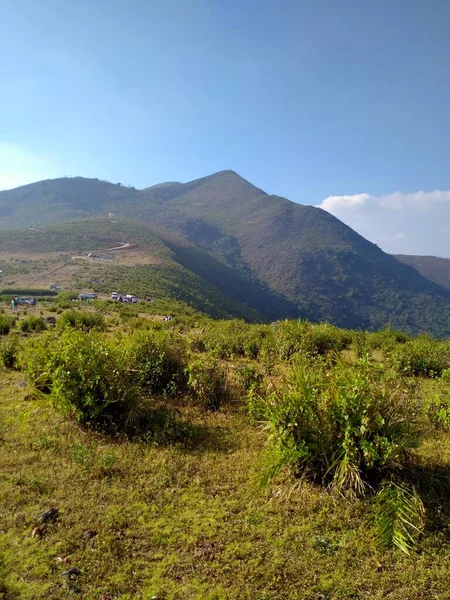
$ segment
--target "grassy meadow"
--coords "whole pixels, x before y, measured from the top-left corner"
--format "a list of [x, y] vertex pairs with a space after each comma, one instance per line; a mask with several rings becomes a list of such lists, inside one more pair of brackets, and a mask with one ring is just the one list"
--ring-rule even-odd
[[[415, 338], [390, 330], [368, 333], [297, 321], [284, 321], [263, 325], [211, 320], [185, 304], [162, 300], [150, 305], [120, 305], [102, 300], [80, 307], [63, 294], [14, 314], [5, 302], [0, 317], [0, 596], [1, 600], [112, 599], [207, 599], [398, 599], [421, 600], [450, 598], [450, 437], [450, 343], [423, 336]], [[56, 317], [56, 326], [44, 322], [49, 315]], [[175, 314], [173, 321], [162, 321], [165, 314]]]

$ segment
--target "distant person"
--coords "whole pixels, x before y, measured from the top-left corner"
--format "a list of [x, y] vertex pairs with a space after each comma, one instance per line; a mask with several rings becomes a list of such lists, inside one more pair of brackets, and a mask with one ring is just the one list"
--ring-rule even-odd
[[16, 311], [17, 302], [15, 298], [13, 298], [11, 304], [12, 310]]

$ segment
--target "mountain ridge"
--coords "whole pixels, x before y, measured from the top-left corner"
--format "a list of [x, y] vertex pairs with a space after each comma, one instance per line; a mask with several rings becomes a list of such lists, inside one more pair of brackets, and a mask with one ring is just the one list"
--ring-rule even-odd
[[414, 268], [422, 275], [433, 282], [450, 290], [450, 258], [426, 255], [395, 255], [396, 259]]
[[279, 196], [265, 193], [230, 169], [186, 183], [168, 182], [140, 190], [95, 179], [63, 178], [30, 184], [14, 190], [0, 192], [0, 229], [14, 228], [20, 224], [33, 227], [83, 217], [94, 217], [111, 213], [116, 217], [131, 219], [176, 233], [232, 271], [261, 290], [265, 290], [280, 302], [279, 316], [284, 316], [286, 306], [295, 307], [295, 315], [313, 320], [326, 320], [343, 327], [378, 328], [388, 325], [412, 331], [426, 331], [450, 336], [450, 290], [423, 276], [414, 268], [388, 254], [327, 212], [317, 207], [297, 204]]

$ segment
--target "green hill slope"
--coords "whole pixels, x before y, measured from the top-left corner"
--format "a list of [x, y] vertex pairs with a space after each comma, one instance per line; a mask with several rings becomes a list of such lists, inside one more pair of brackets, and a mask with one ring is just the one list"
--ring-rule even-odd
[[[248, 281], [203, 251], [195, 248], [180, 237], [129, 221], [94, 218], [68, 222], [31, 230], [15, 230], [3, 232], [0, 238], [0, 254], [5, 278], [25, 271], [22, 281], [27, 281], [26, 266], [21, 266], [18, 271], [15, 262], [8, 262], [6, 256], [13, 257], [18, 254], [29, 257], [31, 262], [24, 261], [33, 276], [37, 270], [52, 267], [48, 272], [52, 279], [58, 278], [64, 269], [73, 270], [74, 261], [82, 267], [73, 273], [73, 283], [87, 284], [96, 291], [110, 293], [113, 289], [126, 290], [141, 296], [152, 295], [180, 300], [204, 312], [217, 317], [237, 316], [250, 320], [268, 320], [279, 307], [279, 302], [263, 289]], [[256, 308], [258, 300], [266, 297], [266, 301], [261, 301], [261, 312]], [[110, 250], [127, 244], [131, 245], [121, 250]], [[56, 267], [50, 260], [56, 254]], [[289, 307], [286, 303], [285, 313], [289, 315]], [[253, 300], [253, 306], [249, 306], [248, 299]], [[112, 255], [114, 259], [105, 259]]]
[[450, 259], [432, 256], [422, 256], [398, 255], [394, 258], [416, 269], [420, 274], [434, 282], [450, 290]]
[[74, 217], [113, 214], [145, 223], [152, 223], [185, 237], [201, 251], [206, 251], [210, 257], [191, 248], [180, 253], [176, 247], [171, 249], [179, 267], [197, 269], [198, 275], [223, 291], [272, 318], [297, 315], [315, 320], [327, 320], [344, 327], [378, 328], [387, 325], [411, 331], [427, 331], [440, 335], [450, 335], [450, 291], [423, 276], [416, 270], [385, 253], [327, 212], [315, 207], [300, 205], [280, 197], [268, 195], [231, 171], [225, 171], [188, 183], [164, 183], [141, 191], [97, 180], [78, 178], [47, 181], [0, 193], [0, 228], [11, 228], [19, 224], [38, 228], [44, 223], [61, 221]]

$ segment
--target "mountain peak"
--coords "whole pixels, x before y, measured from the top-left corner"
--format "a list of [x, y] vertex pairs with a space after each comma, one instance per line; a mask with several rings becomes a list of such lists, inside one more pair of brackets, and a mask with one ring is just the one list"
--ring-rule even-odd
[[220, 195], [239, 196], [248, 196], [248, 194], [257, 195], [267, 195], [264, 191], [255, 186], [236, 172], [232, 170], [223, 170], [201, 178], [185, 183], [186, 190], [191, 190], [202, 187], [214, 196], [216, 192]]

